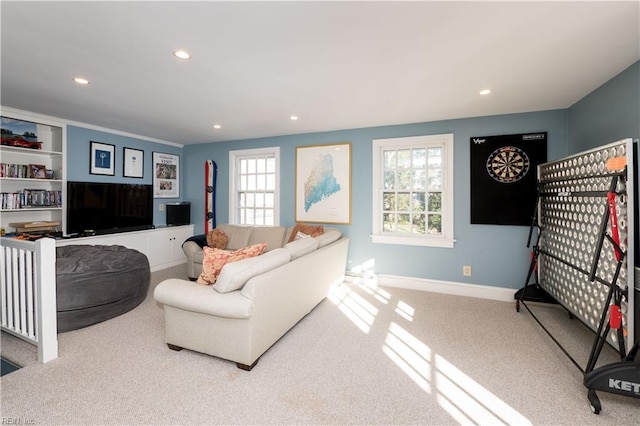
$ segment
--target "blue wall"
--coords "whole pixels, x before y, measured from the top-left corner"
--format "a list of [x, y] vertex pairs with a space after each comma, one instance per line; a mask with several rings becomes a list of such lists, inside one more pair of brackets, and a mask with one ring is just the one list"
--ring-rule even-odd
[[568, 118], [569, 132], [569, 150], [571, 154], [583, 151], [626, 138], [640, 138], [640, 61], [638, 61], [569, 108]]
[[[469, 143], [470, 137], [544, 131], [548, 132], [548, 159], [552, 160], [626, 137], [640, 138], [640, 61], [636, 63], [567, 110], [559, 110], [348, 130], [186, 146], [181, 148], [145, 140], [72, 126], [68, 128], [67, 153], [67, 179], [73, 180], [152, 183], [152, 151], [181, 155], [181, 186], [179, 199], [155, 199], [154, 224], [165, 224], [165, 213], [158, 211], [158, 204], [183, 200], [192, 202], [192, 220], [196, 226], [196, 233], [203, 232], [204, 213], [203, 188], [205, 159], [212, 159], [218, 164], [217, 213], [218, 223], [228, 222], [229, 150], [279, 146], [281, 165], [281, 224], [288, 225], [294, 223], [294, 194], [295, 146], [351, 141], [352, 145], [352, 225], [336, 226], [351, 238], [348, 269], [357, 270], [363, 265], [372, 265], [376, 273], [513, 288], [522, 288], [529, 263], [530, 249], [525, 246], [529, 227], [477, 225], [470, 225]], [[370, 239], [372, 216], [371, 196], [372, 154], [372, 139], [434, 134], [454, 133], [454, 227], [456, 242], [454, 249], [375, 244]], [[116, 144], [116, 175], [112, 177], [89, 175], [89, 159], [90, 140]], [[124, 146], [145, 150], [144, 179], [122, 178], [122, 150]], [[472, 265], [472, 277], [462, 276], [462, 265]]]
[[[553, 160], [567, 155], [566, 109], [534, 113], [515, 114], [404, 125], [380, 127], [207, 144], [185, 146], [183, 153], [186, 185], [184, 199], [192, 202], [192, 219], [196, 226], [196, 233], [203, 231], [203, 201], [204, 159], [212, 159], [218, 164], [217, 209], [218, 223], [228, 222], [229, 150], [279, 146], [281, 163], [281, 224], [290, 226], [294, 221], [294, 197], [295, 147], [300, 146], [350, 141], [352, 145], [352, 225], [339, 226], [351, 239], [348, 269], [357, 269], [364, 264], [373, 264], [376, 273], [514, 288], [522, 288], [529, 263], [529, 250], [526, 246], [529, 227], [470, 225], [470, 137], [548, 131], [548, 157]], [[372, 139], [435, 134], [454, 133], [454, 229], [456, 241], [454, 249], [378, 244], [373, 244], [370, 239], [372, 218]], [[463, 277], [462, 265], [472, 265], [473, 277]]]
[[[73, 181], [152, 184], [153, 182], [153, 169], [152, 160], [153, 152], [160, 152], [178, 155], [182, 155], [182, 148], [160, 143], [94, 130], [73, 126], [67, 126], [67, 181]], [[90, 141], [106, 143], [115, 145], [115, 176], [95, 175], [90, 174]], [[123, 177], [123, 147], [138, 149], [144, 151], [144, 168], [143, 179]], [[180, 198], [164, 199], [154, 199], [154, 225], [162, 225], [166, 223], [165, 211], [159, 212], [159, 204], [163, 203], [180, 201]], [[184, 179], [180, 178], [180, 192], [182, 196], [184, 185]], [[183, 168], [181, 163], [180, 174], [184, 176]]]

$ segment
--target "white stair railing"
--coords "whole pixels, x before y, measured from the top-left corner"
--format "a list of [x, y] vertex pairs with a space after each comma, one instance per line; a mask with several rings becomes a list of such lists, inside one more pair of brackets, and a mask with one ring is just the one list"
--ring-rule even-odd
[[32, 242], [6, 238], [1, 238], [0, 243], [1, 248], [0, 265], [0, 303], [1, 319], [0, 326], [2, 330], [31, 343], [38, 347], [38, 362], [45, 363], [58, 357], [56, 302], [56, 246], [54, 238], [43, 238]]

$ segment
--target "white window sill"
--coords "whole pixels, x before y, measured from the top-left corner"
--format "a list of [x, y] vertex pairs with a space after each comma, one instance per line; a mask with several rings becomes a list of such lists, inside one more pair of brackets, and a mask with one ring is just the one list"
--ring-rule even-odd
[[399, 236], [377, 235], [371, 235], [373, 243], [405, 245], [424, 246], [430, 247], [453, 248], [455, 241], [453, 238], [439, 237], [413, 237]]

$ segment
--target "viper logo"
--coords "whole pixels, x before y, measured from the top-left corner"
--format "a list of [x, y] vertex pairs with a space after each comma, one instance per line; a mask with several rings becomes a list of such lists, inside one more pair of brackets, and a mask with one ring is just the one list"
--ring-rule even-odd
[[477, 138], [473, 138], [474, 145], [475, 144], [481, 144], [485, 142], [486, 140], [487, 139]]

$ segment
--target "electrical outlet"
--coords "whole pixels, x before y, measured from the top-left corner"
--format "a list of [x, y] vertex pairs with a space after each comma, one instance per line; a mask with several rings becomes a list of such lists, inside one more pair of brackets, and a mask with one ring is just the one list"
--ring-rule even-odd
[[466, 265], [464, 266], [463, 267], [463, 275], [466, 276], [470, 276], [472, 275], [472, 271], [471, 266], [467, 265]]
[[159, 211], [165, 211], [165, 204], [159, 204]]

